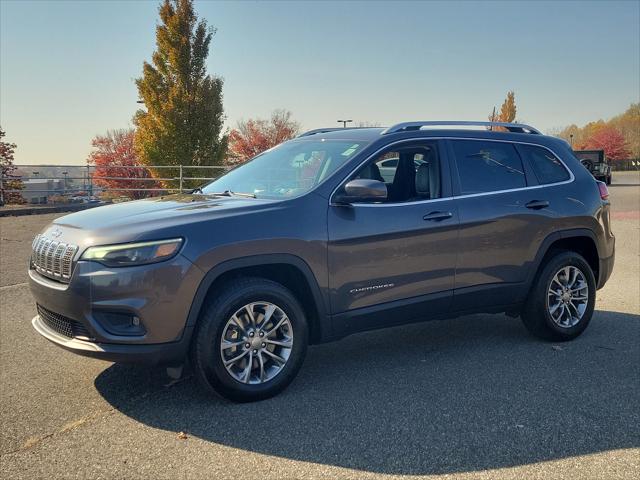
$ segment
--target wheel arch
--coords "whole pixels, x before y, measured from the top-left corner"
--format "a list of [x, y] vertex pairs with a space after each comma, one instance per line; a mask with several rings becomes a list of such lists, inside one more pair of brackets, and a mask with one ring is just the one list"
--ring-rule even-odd
[[576, 252], [583, 256], [592, 269], [597, 282], [595, 283], [599, 284], [600, 267], [600, 259], [598, 251], [597, 240], [595, 235], [590, 229], [571, 229], [553, 233], [544, 239], [540, 247], [534, 261], [534, 266], [531, 270], [527, 280], [527, 291], [529, 290], [534, 280], [545, 264], [545, 260], [555, 252], [561, 250], [567, 250]]
[[309, 323], [309, 344], [320, 343], [331, 337], [331, 324], [328, 317], [324, 298], [316, 279], [311, 269], [305, 261], [299, 257], [289, 254], [264, 254], [233, 259], [224, 262], [214, 267], [206, 273], [197, 290], [192, 303], [187, 320], [186, 327], [191, 328], [196, 325], [206, 298], [215, 292], [217, 288], [233, 278], [244, 276], [264, 278], [275, 281], [289, 289], [299, 300]]

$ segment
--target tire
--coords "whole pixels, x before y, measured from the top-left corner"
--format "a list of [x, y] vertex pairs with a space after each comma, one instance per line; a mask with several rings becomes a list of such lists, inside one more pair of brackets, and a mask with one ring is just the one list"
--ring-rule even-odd
[[579, 162], [591, 173], [593, 172], [594, 167], [593, 163], [590, 160], [584, 159]]
[[[590, 266], [582, 256], [575, 252], [562, 250], [556, 252], [549, 256], [536, 276], [522, 311], [521, 317], [525, 326], [531, 334], [542, 339], [552, 341], [569, 341], [579, 336], [587, 327], [593, 314], [595, 304], [596, 286], [594, 274]], [[574, 285], [570, 288], [577, 289], [584, 285], [579, 291], [575, 292], [572, 300], [564, 306], [566, 298], [561, 295], [566, 295], [561, 288], [566, 271], [570, 272], [569, 276], [573, 277], [575, 269], [581, 273], [582, 277], [576, 274]], [[571, 305], [579, 305], [583, 313], [579, 314], [577, 307]], [[586, 295], [587, 300], [576, 300]], [[550, 294], [550, 288], [554, 290], [556, 294]], [[561, 283], [554, 281], [557, 277]], [[550, 313], [555, 306], [555, 311]]]
[[[229, 282], [206, 303], [200, 316], [191, 349], [191, 359], [195, 374], [205, 388], [233, 401], [248, 402], [269, 398], [284, 390], [295, 377], [304, 360], [308, 341], [308, 326], [303, 309], [293, 294], [281, 284], [262, 278], [241, 278]], [[223, 358], [229, 362], [237, 357], [241, 359], [225, 366]], [[273, 341], [280, 342], [276, 346]]]
[[607, 186], [611, 185], [612, 177], [613, 176], [609, 175], [606, 178], [606, 182], [605, 182]]

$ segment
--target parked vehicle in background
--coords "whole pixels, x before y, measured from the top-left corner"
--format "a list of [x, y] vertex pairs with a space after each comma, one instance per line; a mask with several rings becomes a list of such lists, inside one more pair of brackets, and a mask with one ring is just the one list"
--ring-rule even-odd
[[574, 152], [574, 153], [581, 163], [596, 179], [604, 182], [608, 185], [611, 185], [612, 174], [612, 170], [610, 165], [607, 160], [604, 150], [579, 150]]
[[[179, 369], [188, 357], [203, 386], [235, 401], [259, 400], [279, 393], [292, 381], [303, 362], [308, 345], [335, 340], [359, 331], [480, 312], [503, 313], [520, 318], [534, 336], [553, 341], [569, 341], [582, 333], [592, 318], [597, 290], [609, 279], [613, 268], [615, 240], [610, 227], [608, 190], [585, 170], [564, 140], [546, 136], [526, 125], [482, 122], [409, 122], [386, 128], [323, 129], [311, 131], [269, 150], [189, 194], [168, 195], [87, 210], [58, 218], [34, 239], [28, 279], [39, 311], [32, 323], [37, 332], [59, 346], [76, 353], [117, 362], [163, 363]], [[488, 126], [502, 126], [504, 131], [466, 129]]]

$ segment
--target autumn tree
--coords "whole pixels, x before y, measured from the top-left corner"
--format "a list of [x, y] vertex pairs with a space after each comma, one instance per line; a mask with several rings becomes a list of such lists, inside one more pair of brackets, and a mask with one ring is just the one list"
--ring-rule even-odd
[[[636, 159], [640, 158], [640, 103], [630, 104], [630, 107], [623, 113], [614, 117], [607, 121], [601, 119], [596, 121], [589, 122], [584, 127], [579, 127], [574, 124], [552, 133], [555, 135], [564, 139], [568, 142], [572, 143], [575, 150], [589, 149], [589, 145], [595, 144], [591, 139], [596, 136], [596, 144], [599, 140], [600, 132], [612, 128], [622, 135], [628, 150], [628, 158], [632, 158]], [[610, 141], [613, 138], [611, 133], [605, 133], [601, 135]]]
[[24, 199], [19, 192], [11, 192], [8, 190], [23, 190], [23, 184], [20, 178], [16, 173], [17, 168], [14, 164], [14, 154], [17, 147], [15, 143], [9, 143], [2, 140], [6, 134], [0, 126], [0, 163], [2, 180], [0, 183], [0, 205], [15, 203], [19, 204], [24, 203]]
[[614, 117], [607, 122], [607, 125], [613, 127], [622, 134], [629, 148], [631, 158], [640, 159], [640, 103], [630, 104], [630, 107], [623, 113]]
[[589, 138], [581, 148], [585, 150], [604, 150], [606, 157], [611, 160], [617, 160], [629, 158], [630, 152], [624, 137], [619, 131], [614, 128], [609, 126], [605, 126], [597, 131], [596, 133]]
[[[500, 122], [511, 123], [515, 121], [516, 117], [517, 110], [515, 102], [515, 95], [513, 91], [509, 91], [500, 109], [496, 115], [495, 108], [492, 114], [488, 117], [490, 121], [495, 122]], [[503, 130], [502, 127], [494, 127], [493, 130]]]
[[231, 131], [229, 135], [229, 157], [226, 162], [231, 165], [242, 163], [249, 159], [270, 148], [294, 137], [299, 133], [300, 125], [291, 118], [292, 116], [291, 112], [284, 110], [277, 110], [272, 113], [270, 120], [262, 119], [252, 119], [239, 121], [236, 128]]
[[[221, 135], [224, 120], [222, 100], [223, 79], [206, 73], [206, 61], [215, 29], [209, 28], [205, 20], [198, 20], [193, 7], [193, 0], [164, 0], [159, 9], [161, 23], [156, 27], [156, 50], [153, 54], [151, 63], [144, 62], [142, 77], [136, 80], [139, 96], [146, 109], [137, 111], [134, 120], [136, 126], [135, 145], [140, 161], [147, 165], [190, 165], [197, 166], [220, 165], [226, 154], [226, 138]], [[188, 176], [207, 176], [211, 173], [203, 169], [189, 169]], [[153, 172], [159, 176], [167, 171]]]
[[[115, 130], [109, 131], [104, 135], [97, 135], [92, 142], [93, 149], [86, 162], [95, 167], [92, 173], [92, 180], [95, 185], [110, 189], [124, 189], [118, 192], [125, 196], [136, 199], [147, 197], [150, 193], [136, 189], [161, 188], [160, 183], [150, 180], [141, 180], [153, 178], [148, 168], [135, 168], [142, 166], [138, 159], [134, 145], [134, 130]], [[112, 177], [127, 177], [124, 179], [116, 179]]]

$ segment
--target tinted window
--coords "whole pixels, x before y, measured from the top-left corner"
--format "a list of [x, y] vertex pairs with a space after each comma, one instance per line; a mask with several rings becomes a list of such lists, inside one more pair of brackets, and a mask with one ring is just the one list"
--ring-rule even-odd
[[570, 175], [559, 159], [554, 156], [551, 152], [543, 148], [529, 145], [520, 145], [519, 147], [531, 165], [540, 184], [546, 184], [564, 181], [569, 179]]
[[468, 194], [513, 189], [527, 186], [522, 162], [513, 144], [499, 142], [456, 140], [453, 145], [460, 181], [462, 194]]
[[394, 203], [439, 198], [441, 194], [440, 181], [440, 165], [435, 145], [420, 144], [415, 146], [409, 145], [400, 149], [386, 152], [368, 162], [356, 172], [352, 178], [371, 179], [386, 182], [388, 195], [386, 203]]
[[381, 164], [382, 167], [393, 168], [397, 167], [398, 163], [398, 159], [390, 159], [392, 160], [383, 161]]

